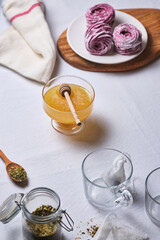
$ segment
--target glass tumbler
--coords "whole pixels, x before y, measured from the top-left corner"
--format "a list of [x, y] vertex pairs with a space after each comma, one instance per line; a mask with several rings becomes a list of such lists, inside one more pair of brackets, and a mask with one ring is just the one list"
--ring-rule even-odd
[[[127, 206], [133, 203], [133, 199], [131, 194], [127, 188], [129, 185], [133, 171], [133, 168], [131, 160], [128, 154], [123, 153], [118, 150], [110, 148], [104, 148], [94, 151], [87, 155], [83, 161], [82, 166], [82, 173], [84, 186], [84, 190], [86, 197], [91, 204], [101, 209], [105, 209], [112, 208], [118, 205]], [[113, 185], [111, 184], [108, 185], [104, 180], [104, 176], [108, 171], [112, 171], [112, 165], [114, 168], [114, 160], [119, 156], [123, 157], [124, 161], [123, 171], [125, 175], [125, 179], [121, 182], [115, 181]], [[117, 175], [113, 176], [116, 180]], [[117, 174], [120, 174], [121, 169]]]
[[158, 168], [157, 168], [151, 172], [149, 174], [146, 179], [145, 184], [145, 208], [148, 215], [152, 222], [159, 226], [160, 228], [160, 167]]

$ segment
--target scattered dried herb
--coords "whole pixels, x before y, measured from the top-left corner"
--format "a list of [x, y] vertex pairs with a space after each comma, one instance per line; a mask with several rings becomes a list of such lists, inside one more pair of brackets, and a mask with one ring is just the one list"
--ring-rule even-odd
[[76, 226], [77, 230], [77, 237], [75, 237], [75, 240], [80, 239], [86, 240], [90, 240], [94, 237], [96, 233], [99, 228], [99, 225], [95, 224], [94, 223], [93, 217], [92, 219], [91, 217], [89, 221], [87, 221], [86, 225], [88, 226], [84, 226], [84, 225], [81, 220], [80, 223]]
[[19, 166], [15, 167], [12, 166], [9, 171], [9, 175], [13, 178], [21, 182], [25, 180], [27, 176], [27, 174], [24, 168], [20, 167]]
[[88, 227], [87, 230], [91, 237], [93, 238], [99, 228], [99, 226], [95, 225], [91, 225], [89, 229]]

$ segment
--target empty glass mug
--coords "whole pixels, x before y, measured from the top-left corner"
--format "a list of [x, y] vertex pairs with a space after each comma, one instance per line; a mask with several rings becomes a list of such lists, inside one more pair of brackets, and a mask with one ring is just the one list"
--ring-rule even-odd
[[109, 148], [103, 148], [105, 149], [100, 149], [96, 151], [92, 152], [85, 157], [82, 164], [82, 171], [84, 186], [84, 190], [86, 197], [91, 204], [99, 208], [104, 209], [114, 207], [118, 205], [127, 206], [132, 204], [133, 200], [131, 193], [128, 190], [129, 185], [133, 171], [133, 166], [130, 158], [128, 154], [115, 149]]
[[151, 172], [149, 174], [146, 179], [145, 184], [145, 205], [146, 211], [148, 215], [152, 222], [159, 226], [160, 228], [160, 167], [158, 168], [157, 168]]

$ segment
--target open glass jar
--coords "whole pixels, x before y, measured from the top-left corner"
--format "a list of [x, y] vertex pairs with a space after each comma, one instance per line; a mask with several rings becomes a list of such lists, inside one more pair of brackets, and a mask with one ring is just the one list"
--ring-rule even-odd
[[[61, 209], [61, 204], [59, 196], [53, 190], [46, 188], [40, 187], [32, 190], [25, 195], [21, 193], [13, 194], [7, 198], [0, 208], [0, 221], [5, 224], [12, 220], [22, 209], [22, 219], [23, 239], [26, 240], [62, 240], [62, 227], [69, 232], [73, 230], [74, 222], [66, 212], [66, 211]], [[61, 220], [64, 215], [67, 223], [65, 223]]]

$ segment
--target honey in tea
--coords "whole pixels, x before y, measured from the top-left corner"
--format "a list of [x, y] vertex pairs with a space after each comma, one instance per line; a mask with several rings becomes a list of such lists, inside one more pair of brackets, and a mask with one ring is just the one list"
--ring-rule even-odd
[[[71, 113], [68, 105], [66, 100], [59, 92], [59, 86], [61, 85], [57, 85], [52, 87], [44, 94], [44, 102], [43, 106], [45, 111], [50, 117], [58, 122], [63, 123], [74, 123], [74, 119]], [[89, 116], [92, 110], [92, 106], [93, 98], [89, 91], [86, 89], [78, 85], [72, 84], [70, 84], [71, 90], [71, 92], [70, 97], [75, 109], [76, 110], [80, 120], [82, 121], [83, 120]]]

